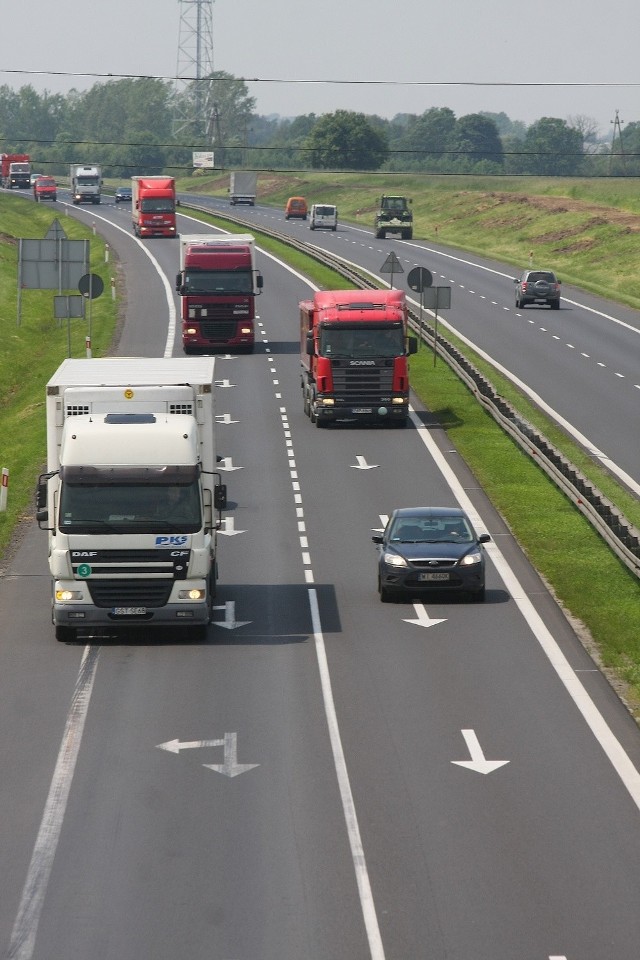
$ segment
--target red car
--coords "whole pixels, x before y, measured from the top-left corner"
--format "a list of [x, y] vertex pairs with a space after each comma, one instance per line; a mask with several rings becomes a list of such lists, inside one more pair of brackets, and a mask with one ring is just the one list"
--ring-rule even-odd
[[47, 176], [39, 176], [34, 182], [33, 187], [34, 199], [39, 202], [44, 200], [57, 201], [57, 185], [54, 178]]

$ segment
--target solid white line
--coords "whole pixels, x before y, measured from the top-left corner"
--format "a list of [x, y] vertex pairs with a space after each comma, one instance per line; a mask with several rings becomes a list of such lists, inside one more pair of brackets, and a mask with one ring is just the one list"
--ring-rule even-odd
[[[640, 811], [640, 775], [570, 665], [502, 554], [494, 541], [485, 546], [508, 591], [566, 689], [625, 786]], [[419, 435], [460, 505], [470, 516], [473, 524], [486, 529], [486, 525], [481, 519], [449, 464], [438, 448], [429, 432], [412, 410], [410, 415]]]
[[324, 703], [334, 761], [358, 888], [362, 912], [372, 960], [384, 960], [385, 956], [378, 923], [364, 852], [337, 719], [321, 624], [316, 589], [310, 589], [308, 593], [316, 651]]
[[61, 831], [89, 705], [99, 657], [99, 646], [86, 646], [84, 651], [49, 792], [12, 933], [7, 956], [11, 960], [30, 960], [33, 954], [39, 922], [52, 867]]

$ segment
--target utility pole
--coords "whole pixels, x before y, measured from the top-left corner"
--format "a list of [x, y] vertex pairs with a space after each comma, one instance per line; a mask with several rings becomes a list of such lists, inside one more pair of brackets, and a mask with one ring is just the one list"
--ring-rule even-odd
[[615, 153], [616, 141], [616, 133], [618, 142], [621, 161], [621, 172], [626, 176], [626, 160], [624, 152], [624, 146], [622, 138], [622, 132], [621, 128], [622, 122], [619, 117], [619, 112], [616, 108], [615, 115], [615, 119], [611, 122], [613, 125], [613, 134], [611, 146], [611, 151], [609, 161], [609, 175], [612, 176], [613, 162]]

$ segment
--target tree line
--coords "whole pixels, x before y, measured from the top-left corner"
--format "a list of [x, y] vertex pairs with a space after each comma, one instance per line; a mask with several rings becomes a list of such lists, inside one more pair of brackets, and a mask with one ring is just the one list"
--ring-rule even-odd
[[481, 112], [458, 117], [448, 108], [428, 108], [421, 114], [399, 114], [391, 119], [343, 110], [320, 115], [312, 113], [292, 118], [259, 115], [244, 82], [221, 70], [178, 91], [170, 82], [152, 78], [122, 79], [98, 83], [85, 91], [72, 90], [67, 94], [37, 93], [30, 84], [17, 90], [0, 85], [0, 152], [27, 152], [41, 171], [64, 177], [71, 162], [101, 163], [105, 176], [124, 179], [142, 172], [187, 174], [192, 168], [192, 152], [214, 150], [216, 168], [244, 167], [261, 170], [319, 169], [493, 175], [580, 176], [640, 176], [640, 123], [629, 123], [614, 142], [598, 141], [595, 122], [586, 116], [566, 120], [545, 116], [528, 126], [501, 113]]

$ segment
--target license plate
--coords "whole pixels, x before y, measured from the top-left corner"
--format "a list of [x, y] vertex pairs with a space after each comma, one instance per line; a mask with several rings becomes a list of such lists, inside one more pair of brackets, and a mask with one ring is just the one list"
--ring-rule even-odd
[[431, 572], [429, 573], [423, 573], [419, 575], [419, 581], [448, 581], [450, 577], [449, 573], [443, 572]]
[[111, 610], [113, 616], [141, 616], [146, 615], [147, 612], [146, 607], [116, 607]]
[[372, 408], [354, 408], [352, 411], [353, 414], [371, 414], [372, 412]]

